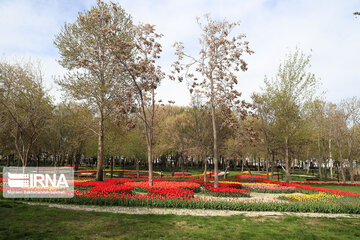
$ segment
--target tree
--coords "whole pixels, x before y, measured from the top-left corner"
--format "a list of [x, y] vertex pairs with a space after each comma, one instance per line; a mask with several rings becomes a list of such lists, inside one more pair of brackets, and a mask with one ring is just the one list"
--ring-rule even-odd
[[179, 155], [181, 160], [181, 167], [182, 177], [184, 177], [184, 165], [185, 159], [189, 154], [189, 150], [191, 146], [191, 139], [193, 134], [192, 129], [191, 115], [184, 111], [180, 113], [166, 118], [162, 127], [162, 137], [167, 147], [171, 149]]
[[272, 79], [265, 78], [265, 86], [262, 95], [263, 101], [268, 102], [270, 107], [268, 112], [269, 116], [267, 118], [274, 127], [277, 134], [282, 140], [282, 144], [284, 152], [286, 181], [291, 182], [290, 169], [289, 148], [296, 142], [295, 140], [303, 127], [304, 127], [304, 115], [306, 106], [311, 103], [315, 94], [317, 87], [317, 80], [314, 74], [307, 72], [310, 62], [310, 55], [306, 56], [297, 48], [293, 54], [288, 54], [286, 59], [283, 64], [280, 65], [277, 75]]
[[260, 139], [262, 139], [263, 145], [262, 143], [265, 152], [267, 163], [270, 154], [271, 156], [271, 179], [273, 179], [273, 175], [275, 163], [275, 155], [280, 151], [282, 144], [280, 143], [276, 126], [276, 122], [273, 113], [273, 108], [271, 105], [272, 101], [268, 101], [266, 94], [259, 95], [255, 94], [252, 97], [254, 102], [254, 106], [258, 117], [258, 121], [256, 121], [255, 128], [259, 131], [260, 135]]
[[124, 156], [126, 157], [134, 160], [136, 169], [137, 177], [138, 179], [140, 176], [140, 163], [145, 161], [146, 159], [147, 151], [147, 147], [145, 139], [141, 129], [139, 127], [135, 127], [135, 128], [129, 130], [126, 135], [125, 138], [123, 149]]
[[91, 112], [87, 107], [73, 102], [68, 102], [64, 101], [55, 106], [52, 116], [46, 129], [46, 135], [43, 141], [47, 141], [46, 148], [54, 157], [53, 165], [63, 165], [66, 158], [70, 161], [68, 162], [75, 165], [75, 170], [78, 170], [81, 156], [84, 152], [85, 143], [89, 140], [89, 138], [94, 136], [94, 133], [90, 131], [90, 126], [95, 125], [93, 114]]
[[[357, 148], [356, 150], [357, 142], [356, 144], [357, 134], [357, 128], [359, 127], [360, 123], [360, 101], [358, 98], [354, 97], [349, 99], [348, 99], [341, 102], [341, 108], [343, 109], [345, 118], [345, 125], [347, 130], [345, 135], [346, 139], [347, 153], [347, 159], [349, 163], [350, 176], [350, 180], [353, 184], [354, 180], [354, 155], [356, 154]], [[355, 166], [356, 168], [356, 163]]]
[[212, 145], [213, 147], [212, 140], [212, 129], [208, 127], [211, 126], [212, 122], [211, 117], [209, 114], [209, 108], [203, 105], [201, 97], [199, 94], [193, 94], [191, 100], [191, 107], [189, 110], [189, 115], [192, 123], [191, 126], [192, 137], [190, 139], [190, 144], [188, 151], [190, 155], [196, 156], [199, 161], [204, 161], [204, 183], [207, 183], [207, 169], [208, 157], [211, 153]]
[[320, 181], [323, 177], [322, 172], [322, 165], [325, 169], [324, 175], [326, 181], [327, 179], [327, 169], [328, 163], [331, 157], [331, 141], [332, 132], [331, 121], [330, 115], [336, 110], [334, 106], [330, 103], [325, 102], [320, 100], [315, 100], [311, 105], [309, 116], [307, 122], [310, 126], [309, 133], [310, 137], [309, 139], [313, 142], [313, 146], [314, 152], [318, 152], [314, 156], [317, 160], [318, 169], [319, 173]]
[[[160, 66], [156, 65], [156, 59], [160, 58], [160, 54], [162, 50], [161, 44], [157, 41], [163, 36], [155, 32], [155, 26], [148, 24], [141, 24], [133, 27], [135, 34], [132, 42], [127, 41], [123, 41], [114, 36], [113, 41], [112, 55], [114, 56], [114, 62], [118, 67], [118, 71], [125, 73], [129, 77], [123, 88], [118, 88], [118, 94], [123, 100], [117, 104], [119, 114], [129, 114], [135, 116], [139, 119], [142, 125], [147, 145], [147, 150], [149, 173], [149, 185], [153, 186], [153, 152], [154, 138], [155, 116], [159, 106], [155, 100], [155, 92], [164, 76], [164, 74], [161, 70]], [[124, 53], [131, 51], [130, 57]]]
[[339, 163], [338, 165], [340, 168], [341, 177], [343, 182], [346, 182], [345, 164], [345, 160], [346, 150], [345, 152], [346, 144], [346, 138], [347, 130], [346, 121], [346, 117], [343, 110], [340, 106], [337, 105], [334, 110], [335, 111], [330, 112], [329, 117], [329, 124], [330, 122], [329, 128], [331, 135], [330, 135], [334, 142], [335, 148], [335, 153]]
[[13, 138], [15, 147], [23, 167], [27, 166], [30, 154], [34, 144], [38, 139], [47, 123], [52, 111], [52, 105], [50, 99], [42, 85], [42, 74], [39, 66], [37, 66], [30, 62], [25, 64], [12, 64], [1, 62], [0, 65], [0, 114], [3, 126], [8, 129], [11, 137]]
[[[130, 16], [117, 4], [112, 3], [108, 4], [98, 0], [96, 5], [89, 10], [79, 14], [75, 22], [70, 24], [65, 24], [62, 30], [56, 37], [54, 43], [59, 50], [61, 58], [59, 63], [70, 71], [64, 78], [57, 81], [64, 91], [76, 100], [84, 101], [95, 110], [99, 121], [99, 126], [96, 132], [98, 137], [97, 173], [95, 178], [99, 181], [103, 181], [104, 141], [104, 121], [112, 111], [114, 101], [117, 96], [117, 89], [122, 83], [126, 77], [118, 70], [118, 66], [113, 64], [111, 51], [115, 47], [112, 41], [115, 34], [117, 38], [127, 42], [131, 42], [133, 38], [132, 20]], [[129, 56], [130, 50], [123, 53]]]
[[[198, 58], [193, 57], [185, 54], [183, 44], [180, 42], [175, 43], [176, 53], [179, 59], [173, 63], [174, 69], [171, 78], [175, 79], [174, 75], [179, 73], [178, 80], [181, 81], [185, 78], [191, 81], [190, 93], [194, 91], [202, 95], [210, 106], [212, 119], [213, 139], [214, 169], [215, 174], [214, 181], [214, 187], [218, 187], [218, 164], [219, 160], [218, 151], [218, 132], [215, 114], [217, 110], [221, 110], [226, 116], [230, 116], [230, 109], [234, 104], [237, 106], [244, 106], [245, 102], [241, 103], [238, 99], [240, 93], [233, 88], [238, 82], [238, 78], [235, 74], [235, 72], [247, 70], [247, 64], [242, 57], [244, 53], [252, 54], [254, 52], [248, 48], [248, 42], [243, 41], [245, 34], [232, 35], [232, 32], [240, 23], [231, 23], [225, 20], [219, 21], [211, 19], [209, 15], [205, 15], [205, 22], [203, 25], [198, 18], [199, 27], [203, 31], [199, 41], [201, 48]], [[185, 57], [190, 62], [184, 62]]]

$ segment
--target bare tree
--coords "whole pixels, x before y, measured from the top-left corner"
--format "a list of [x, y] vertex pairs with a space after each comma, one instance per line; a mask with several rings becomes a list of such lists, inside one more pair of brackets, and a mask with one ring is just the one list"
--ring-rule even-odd
[[214, 165], [215, 178], [214, 186], [218, 188], [218, 164], [219, 160], [218, 151], [218, 132], [215, 115], [217, 110], [220, 110], [231, 119], [231, 107], [235, 105], [238, 106], [245, 106], [246, 102], [237, 99], [241, 94], [234, 88], [238, 81], [238, 77], [235, 72], [247, 70], [247, 64], [243, 58], [244, 53], [252, 54], [253, 52], [248, 46], [248, 42], [243, 40], [246, 34], [234, 34], [233, 30], [240, 24], [236, 22], [232, 23], [225, 20], [219, 21], [211, 19], [209, 15], [205, 15], [205, 23], [202, 23], [198, 17], [197, 21], [202, 31], [202, 35], [199, 39], [201, 49], [197, 58], [189, 55], [184, 52], [183, 44], [180, 42], [175, 43], [176, 53], [178, 60], [174, 62], [171, 79], [175, 79], [175, 74], [180, 82], [185, 78], [190, 80], [190, 93], [195, 92], [200, 94], [205, 98], [211, 109], [213, 136], [213, 143]]
[[[149, 185], [153, 186], [153, 153], [154, 137], [155, 117], [158, 107], [155, 100], [156, 90], [165, 74], [161, 71], [161, 67], [156, 65], [156, 59], [160, 58], [160, 54], [162, 50], [160, 45], [157, 40], [163, 36], [155, 32], [155, 26], [148, 24], [140, 24], [134, 27], [135, 36], [132, 42], [121, 41], [114, 38], [114, 47], [111, 52], [115, 58], [114, 61], [118, 67], [118, 71], [127, 74], [128, 80], [123, 88], [118, 88], [118, 94], [124, 100], [118, 103], [118, 113], [122, 114], [131, 113], [141, 120], [147, 144], [147, 149], [149, 172]], [[123, 52], [132, 49], [130, 58]]]
[[[108, 4], [98, 0], [97, 5], [93, 7], [88, 11], [79, 14], [77, 20], [73, 23], [65, 25], [54, 41], [55, 45], [59, 50], [61, 58], [59, 63], [71, 71], [62, 79], [58, 80], [58, 84], [74, 99], [84, 101], [95, 110], [99, 121], [99, 125], [97, 130], [93, 130], [98, 136], [97, 173], [96, 178], [99, 182], [103, 180], [104, 144], [104, 136], [105, 132], [104, 121], [111, 114], [114, 101], [117, 96], [117, 89], [125, 77], [118, 70], [117, 66], [113, 64], [111, 52], [116, 46], [112, 45], [114, 37], [130, 43], [133, 38], [132, 20], [130, 16], [117, 4], [112, 3]], [[127, 48], [129, 51], [122, 53], [126, 55], [130, 54], [131, 49]]]

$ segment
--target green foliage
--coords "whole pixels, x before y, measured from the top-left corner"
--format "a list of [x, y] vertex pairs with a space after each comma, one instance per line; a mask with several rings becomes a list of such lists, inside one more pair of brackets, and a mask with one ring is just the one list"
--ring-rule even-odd
[[137, 127], [133, 129], [129, 131], [128, 131], [125, 137], [123, 147], [123, 152], [124, 156], [128, 157], [128, 158], [140, 161], [145, 161], [147, 156], [147, 147], [145, 139], [141, 129], [138, 128], [140, 127]]
[[88, 129], [93, 128], [94, 122], [92, 113], [84, 106], [77, 104], [74, 102], [62, 102], [57, 105], [53, 111], [53, 115], [47, 127], [46, 136], [46, 140], [51, 151], [54, 155], [61, 154], [79, 154], [84, 152], [86, 142], [95, 135]]
[[270, 79], [265, 78], [265, 88], [262, 96], [264, 101], [271, 109], [268, 110], [269, 117], [268, 118], [269, 124], [274, 126], [278, 133], [285, 137], [291, 137], [296, 135], [299, 131], [299, 127], [303, 127], [305, 110], [306, 105], [312, 102], [317, 88], [317, 80], [314, 74], [307, 72], [310, 65], [310, 56], [307, 56], [298, 49], [293, 54], [289, 54], [283, 64], [280, 64], [278, 72], [274, 79], [268, 80]]
[[42, 85], [42, 76], [40, 67], [30, 62], [24, 63], [11, 64], [4, 62], [0, 62], [0, 119], [2, 127], [0, 131], [9, 134], [14, 144], [17, 153], [24, 167], [27, 165], [29, 155], [34, 145], [43, 131], [51, 116], [53, 106], [50, 98]]
[[290, 182], [290, 159], [289, 152], [295, 150], [297, 146], [306, 141], [304, 133], [307, 131], [306, 120], [307, 108], [312, 102], [316, 93], [318, 82], [314, 74], [307, 71], [310, 66], [310, 54], [308, 57], [298, 49], [293, 53], [288, 54], [284, 62], [280, 64], [278, 72], [273, 79], [269, 79], [265, 78], [265, 85], [262, 94], [254, 97], [261, 120], [261, 128], [264, 135], [264, 140], [267, 141], [267, 148], [271, 147], [273, 152], [279, 149], [284, 155], [286, 170], [286, 180]]

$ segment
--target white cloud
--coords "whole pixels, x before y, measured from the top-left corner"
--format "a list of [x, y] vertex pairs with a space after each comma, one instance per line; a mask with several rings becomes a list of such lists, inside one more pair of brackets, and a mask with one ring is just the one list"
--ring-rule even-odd
[[[232, 21], [241, 20], [240, 32], [245, 32], [255, 54], [246, 58], [249, 64], [249, 71], [240, 74], [239, 90], [243, 92], [244, 97], [248, 98], [252, 92], [257, 91], [262, 84], [265, 74], [271, 77], [276, 73], [279, 64], [289, 50], [294, 50], [297, 45], [307, 53], [312, 49], [312, 70], [322, 81], [322, 87], [327, 90], [327, 100], [335, 101], [360, 94], [360, 18], [356, 19], [351, 13], [360, 10], [360, 2], [355, 0], [305, 1], [246, 0], [200, 1], [189, 0], [179, 1], [124, 0], [119, 2], [133, 17], [135, 22], [143, 22], [155, 24], [159, 32], [164, 34], [162, 41], [164, 52], [161, 61], [164, 70], [169, 70], [171, 64], [174, 59], [172, 44], [176, 41], [184, 42], [186, 50], [191, 54], [196, 54], [198, 50], [198, 42], [199, 30], [194, 17], [207, 13], [211, 13], [213, 17], [226, 18]], [[50, 76], [62, 74], [64, 70], [55, 62], [57, 51], [52, 43], [54, 36], [59, 30], [65, 21], [73, 21], [79, 11], [89, 8], [96, 1], [47, 1], [43, 0], [31, 1], [20, 0], [10, 1], [3, 1], [0, 5], [0, 27], [2, 31], [0, 38], [0, 53], [9, 56], [15, 55], [20, 56], [25, 55], [39, 57], [43, 62], [47, 86], [54, 86], [51, 92], [59, 98], [60, 94], [55, 91], [55, 85]], [[158, 92], [158, 97], [164, 100], [175, 100], [177, 104], [184, 105], [189, 103], [190, 99], [189, 93], [185, 85], [164, 80]]]

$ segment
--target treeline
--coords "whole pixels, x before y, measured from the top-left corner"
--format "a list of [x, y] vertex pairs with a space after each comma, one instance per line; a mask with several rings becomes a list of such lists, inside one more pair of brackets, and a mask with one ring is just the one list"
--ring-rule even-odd
[[[68, 74], [55, 80], [67, 97], [62, 103], [55, 104], [42, 84], [41, 68], [32, 63], [21, 63], [13, 64], [1, 61], [0, 68], [0, 155], [7, 165], [38, 166], [49, 164], [56, 166], [73, 165], [77, 168], [84, 157], [96, 157], [97, 181], [103, 181], [103, 165], [113, 166], [124, 158], [132, 160], [138, 170], [140, 164], [145, 163], [149, 171], [149, 184], [152, 185], [153, 162], [168, 165], [170, 156], [178, 162], [183, 171], [186, 163], [201, 164], [207, 169], [208, 157], [212, 158], [216, 188], [219, 160], [225, 170], [234, 165], [248, 166], [248, 161], [255, 161], [267, 171], [273, 171], [280, 161], [284, 163], [287, 181], [291, 181], [290, 170], [304, 160], [315, 160], [319, 168], [319, 176], [327, 178], [327, 168], [331, 162], [345, 182], [347, 172], [353, 182], [360, 151], [360, 102], [356, 97], [335, 104], [324, 101], [317, 94], [319, 81], [309, 70], [310, 58], [298, 49], [288, 55], [273, 78], [265, 78], [262, 91], [253, 95], [251, 104], [240, 99], [240, 94], [235, 88], [239, 80], [239, 73], [247, 70], [244, 54], [254, 54], [245, 38], [245, 34], [237, 33], [238, 23], [214, 20], [207, 16], [198, 22], [201, 30], [199, 54], [195, 57], [188, 55], [181, 41], [175, 44], [177, 59], [168, 73], [163, 72], [158, 62], [162, 48], [159, 42], [162, 35], [157, 33], [154, 26], [147, 24], [135, 25], [129, 15], [117, 4], [98, 1], [96, 6], [80, 14], [74, 23], [66, 23], [53, 42], [60, 52], [59, 63], [68, 70]], [[192, 96], [191, 107], [173, 106], [173, 101], [165, 104], [156, 99], [156, 90], [164, 79], [186, 81]]]

